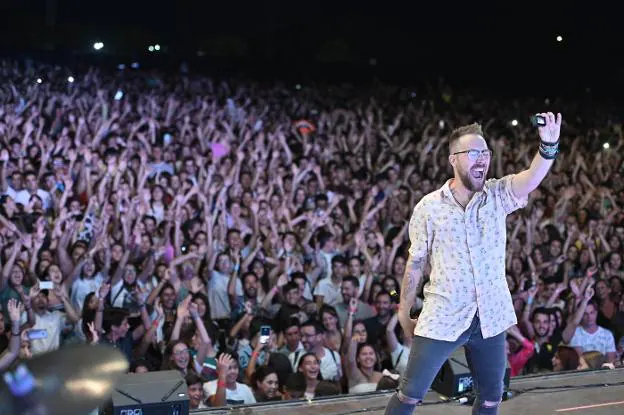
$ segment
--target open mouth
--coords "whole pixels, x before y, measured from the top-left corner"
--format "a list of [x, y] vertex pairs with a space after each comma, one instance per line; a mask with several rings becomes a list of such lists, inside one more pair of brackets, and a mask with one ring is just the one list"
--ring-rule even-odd
[[485, 171], [485, 167], [481, 166], [476, 166], [471, 169], [471, 173], [472, 177], [477, 179], [481, 179], [484, 177]]

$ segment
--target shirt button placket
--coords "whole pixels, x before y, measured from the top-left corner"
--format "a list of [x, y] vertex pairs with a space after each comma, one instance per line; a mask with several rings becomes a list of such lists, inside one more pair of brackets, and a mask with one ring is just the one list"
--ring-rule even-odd
[[467, 243], [470, 255], [471, 266], [472, 274], [472, 278], [475, 290], [475, 297], [477, 304], [477, 309], [476, 316], [479, 317], [479, 287], [477, 283], [478, 274], [477, 276], [479, 262], [479, 258], [475, 258], [475, 255], [480, 251], [476, 245], [476, 236], [477, 226], [476, 221], [471, 220], [471, 210], [466, 209], [464, 217], [467, 235]]

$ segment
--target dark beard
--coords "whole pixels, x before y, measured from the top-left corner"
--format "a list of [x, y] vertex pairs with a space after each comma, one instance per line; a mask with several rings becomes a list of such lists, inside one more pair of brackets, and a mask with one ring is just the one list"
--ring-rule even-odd
[[[483, 185], [480, 187], [475, 186], [475, 185], [472, 181], [470, 176], [469, 173], [459, 171], [458, 173], [460, 181], [461, 181], [462, 185], [472, 192], [478, 192], [482, 190], [483, 189]], [[485, 175], [485, 171], [483, 174]]]

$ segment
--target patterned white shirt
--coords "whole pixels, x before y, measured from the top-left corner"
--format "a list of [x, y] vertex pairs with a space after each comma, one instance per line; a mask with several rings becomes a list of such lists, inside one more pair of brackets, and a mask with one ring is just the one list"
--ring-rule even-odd
[[612, 332], [602, 327], [598, 326], [598, 330], [592, 334], [588, 332], [582, 327], [577, 327], [573, 336], [570, 342], [570, 347], [578, 347], [582, 349], [583, 353], [593, 351], [597, 351], [603, 354], [612, 353], [616, 352], [616, 348], [614, 336]]
[[415, 207], [409, 225], [409, 233], [411, 244], [409, 251], [413, 261], [430, 262], [431, 268], [430, 278], [424, 288], [424, 305], [413, 334], [438, 340], [455, 341], [469, 326], [478, 311], [483, 339], [496, 336], [517, 322], [511, 297], [505, 277], [506, 216], [527, 204], [527, 198], [519, 199], [514, 195], [511, 185], [513, 174], [499, 179], [487, 180], [483, 191], [476, 193], [464, 210], [454, 199], [449, 186], [450, 180], [441, 188], [425, 196]]

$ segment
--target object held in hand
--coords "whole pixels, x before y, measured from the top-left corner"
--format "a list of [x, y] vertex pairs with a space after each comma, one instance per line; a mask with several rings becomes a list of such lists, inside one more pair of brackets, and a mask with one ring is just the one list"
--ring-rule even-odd
[[5, 372], [4, 377], [5, 384], [0, 393], [0, 406], [2, 414], [44, 414], [49, 415], [86, 414], [110, 399], [114, 385], [128, 368], [128, 362], [122, 353], [112, 347], [84, 345], [66, 347], [62, 350], [38, 356], [27, 361], [14, 372]]
[[539, 127], [546, 126], [546, 120], [544, 116], [538, 115], [534, 115], [530, 117], [530, 121], [533, 126], [535, 127]]

